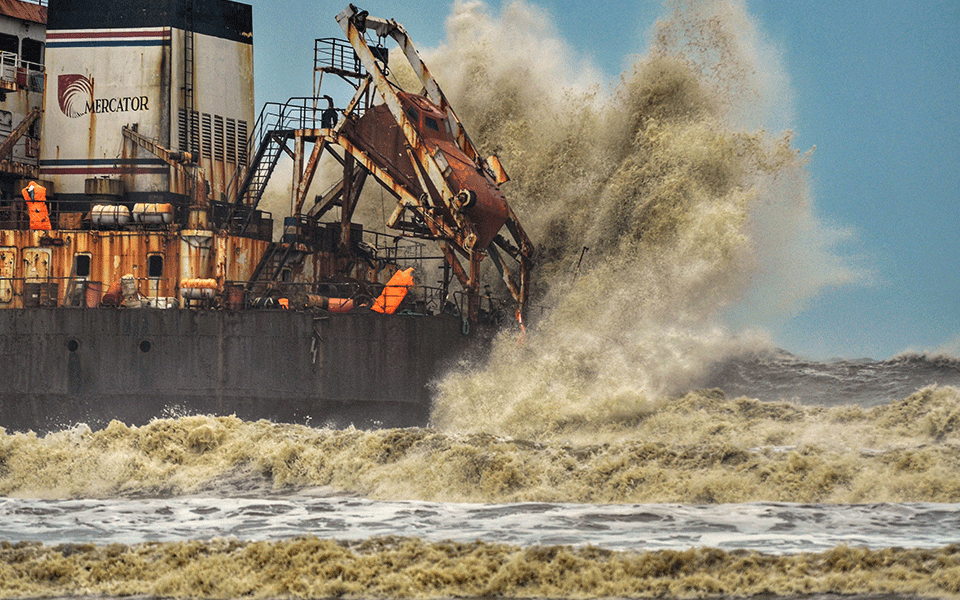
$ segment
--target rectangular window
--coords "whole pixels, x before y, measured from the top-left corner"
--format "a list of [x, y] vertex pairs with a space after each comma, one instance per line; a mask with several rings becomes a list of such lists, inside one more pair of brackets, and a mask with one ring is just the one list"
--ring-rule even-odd
[[44, 43], [42, 42], [27, 38], [22, 39], [21, 60], [32, 63], [31, 67], [36, 69], [43, 64]]
[[148, 277], [155, 278], [159, 278], [163, 276], [163, 255], [157, 254], [148, 255], [148, 266], [147, 264]]
[[73, 268], [74, 276], [78, 278], [86, 278], [90, 277], [91, 269], [91, 254], [75, 254]]
[[15, 35], [0, 33], [0, 51], [13, 53], [14, 54], [19, 55], [19, 47], [20, 43], [19, 38]]

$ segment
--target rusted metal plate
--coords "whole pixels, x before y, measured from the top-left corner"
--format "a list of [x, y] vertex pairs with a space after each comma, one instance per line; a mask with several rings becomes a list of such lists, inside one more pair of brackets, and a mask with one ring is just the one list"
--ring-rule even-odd
[[[0, 305], [6, 308], [22, 307], [23, 283], [56, 282], [60, 284], [60, 304], [64, 303], [70, 290], [82, 281], [99, 282], [106, 291], [125, 275], [133, 275], [137, 281], [140, 294], [148, 298], [172, 298], [177, 296], [179, 280], [191, 278], [214, 278], [221, 282], [225, 280], [242, 281], [248, 280], [269, 242], [236, 236], [216, 235], [207, 230], [176, 232], [169, 231], [115, 230], [54, 231], [45, 236], [39, 232], [3, 230], [0, 234]], [[82, 265], [82, 273], [77, 273], [78, 265]]]
[[8, 305], [14, 300], [14, 280], [16, 269], [17, 248], [13, 247], [0, 247], [0, 304]]

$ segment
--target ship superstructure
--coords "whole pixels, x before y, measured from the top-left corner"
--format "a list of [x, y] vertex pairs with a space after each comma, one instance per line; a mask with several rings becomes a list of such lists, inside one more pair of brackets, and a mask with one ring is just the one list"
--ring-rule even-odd
[[253, 77], [252, 12], [249, 6], [223, 0], [165, 0], [138, 3], [135, 10], [125, 1], [54, 0], [50, 3], [46, 42], [47, 91], [44, 106], [44, 134], [40, 152], [39, 183], [46, 187], [53, 230], [8, 232], [2, 246], [19, 249], [18, 274], [28, 284], [44, 284], [39, 293], [34, 285], [5, 303], [12, 307], [43, 305], [100, 305], [101, 295], [127, 275], [132, 276], [143, 299], [160, 306], [184, 304], [180, 281], [219, 278], [220, 289], [228, 278], [245, 280], [250, 271], [232, 257], [262, 254], [273, 232], [269, 219], [258, 212], [256, 222], [263, 226], [243, 236], [215, 238], [227, 215], [226, 187], [236, 171], [246, 166], [249, 126], [253, 119]]
[[122, 133], [123, 126], [136, 126], [139, 134], [169, 148], [189, 153], [211, 187], [204, 195], [216, 199], [225, 198], [227, 183], [239, 166], [247, 164], [246, 148], [254, 113], [253, 42], [252, 7], [224, 0], [147, 0], [134, 4], [121, 0], [51, 0], [47, 37], [47, 65], [48, 91], [45, 104], [45, 133], [41, 156], [44, 178], [53, 183], [59, 202], [83, 201], [103, 189], [91, 190], [90, 179], [108, 179], [122, 182], [122, 188], [112, 187], [123, 200], [133, 202], [170, 202], [179, 206], [190, 193], [161, 158], [129, 142]]

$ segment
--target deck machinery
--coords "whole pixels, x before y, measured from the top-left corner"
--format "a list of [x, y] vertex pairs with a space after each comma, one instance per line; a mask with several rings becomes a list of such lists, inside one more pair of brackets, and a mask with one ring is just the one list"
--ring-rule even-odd
[[[341, 209], [338, 248], [345, 253], [351, 246], [351, 220], [369, 174], [396, 198], [397, 205], [386, 225], [406, 236], [437, 241], [447, 264], [463, 288], [467, 300], [465, 310], [470, 321], [478, 320], [480, 307], [480, 270], [482, 261], [489, 256], [521, 312], [527, 298], [533, 246], [498, 186], [509, 179], [496, 156], [482, 159], [439, 86], [420, 57], [404, 28], [395, 21], [371, 17], [351, 4], [336, 17], [347, 37], [349, 48], [340, 39], [317, 39], [315, 65], [319, 76], [315, 98], [266, 107], [256, 129], [263, 130], [265, 121], [272, 122], [261, 135], [259, 147], [249, 149], [254, 162], [239, 181], [234, 201], [237, 208], [256, 209], [268, 177], [282, 151], [290, 152], [295, 161], [294, 211], [290, 221], [309, 230], [334, 207]], [[387, 79], [385, 71], [390, 56], [382, 41], [393, 39], [423, 86], [423, 94], [408, 93]], [[307, 196], [322, 157], [326, 152], [342, 166], [342, 179], [307, 207]], [[351, 85], [356, 92], [345, 107], [337, 110], [330, 95], [322, 95], [323, 75], [335, 76]], [[280, 252], [287, 257], [301, 236], [289, 236]], [[374, 47], [367, 40], [371, 33], [379, 40]], [[314, 144], [308, 156], [306, 145]]]

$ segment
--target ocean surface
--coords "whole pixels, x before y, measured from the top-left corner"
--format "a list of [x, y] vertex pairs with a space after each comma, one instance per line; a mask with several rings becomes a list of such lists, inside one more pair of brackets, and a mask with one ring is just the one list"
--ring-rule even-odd
[[523, 546], [550, 545], [591, 546], [620, 551], [684, 550], [704, 546], [726, 550], [749, 550], [778, 555], [799, 552], [821, 552], [842, 544], [880, 549], [890, 546], [932, 548], [960, 542], [960, 503], [899, 503], [848, 505], [780, 503], [752, 503], [712, 505], [529, 503], [489, 504], [379, 501], [335, 495], [317, 499], [315, 491], [283, 494], [260, 494], [255, 498], [195, 495], [173, 498], [78, 500], [44, 500], [4, 499], [0, 504], [0, 539], [11, 541], [37, 541], [50, 545], [77, 543], [127, 544], [221, 538], [275, 541], [310, 535], [349, 541], [386, 536], [413, 536], [429, 542], [473, 542], [477, 540]]
[[[448, 434], [430, 428], [374, 431], [333, 430], [201, 416], [159, 420], [138, 429], [118, 423], [96, 432], [82, 425], [42, 436], [4, 433], [0, 438], [0, 597], [127, 595], [210, 597], [358, 596], [365, 597], [450, 597], [715, 596], [836, 594], [958, 597], [960, 586], [960, 360], [914, 354], [887, 361], [810, 363], [781, 352], [735, 359], [713, 370], [716, 386], [682, 395], [637, 419], [605, 425], [575, 441], [562, 434], [527, 440], [481, 433]], [[685, 442], [661, 431], [665, 419], [689, 431]], [[803, 389], [816, 389], [815, 402], [803, 402]]]

